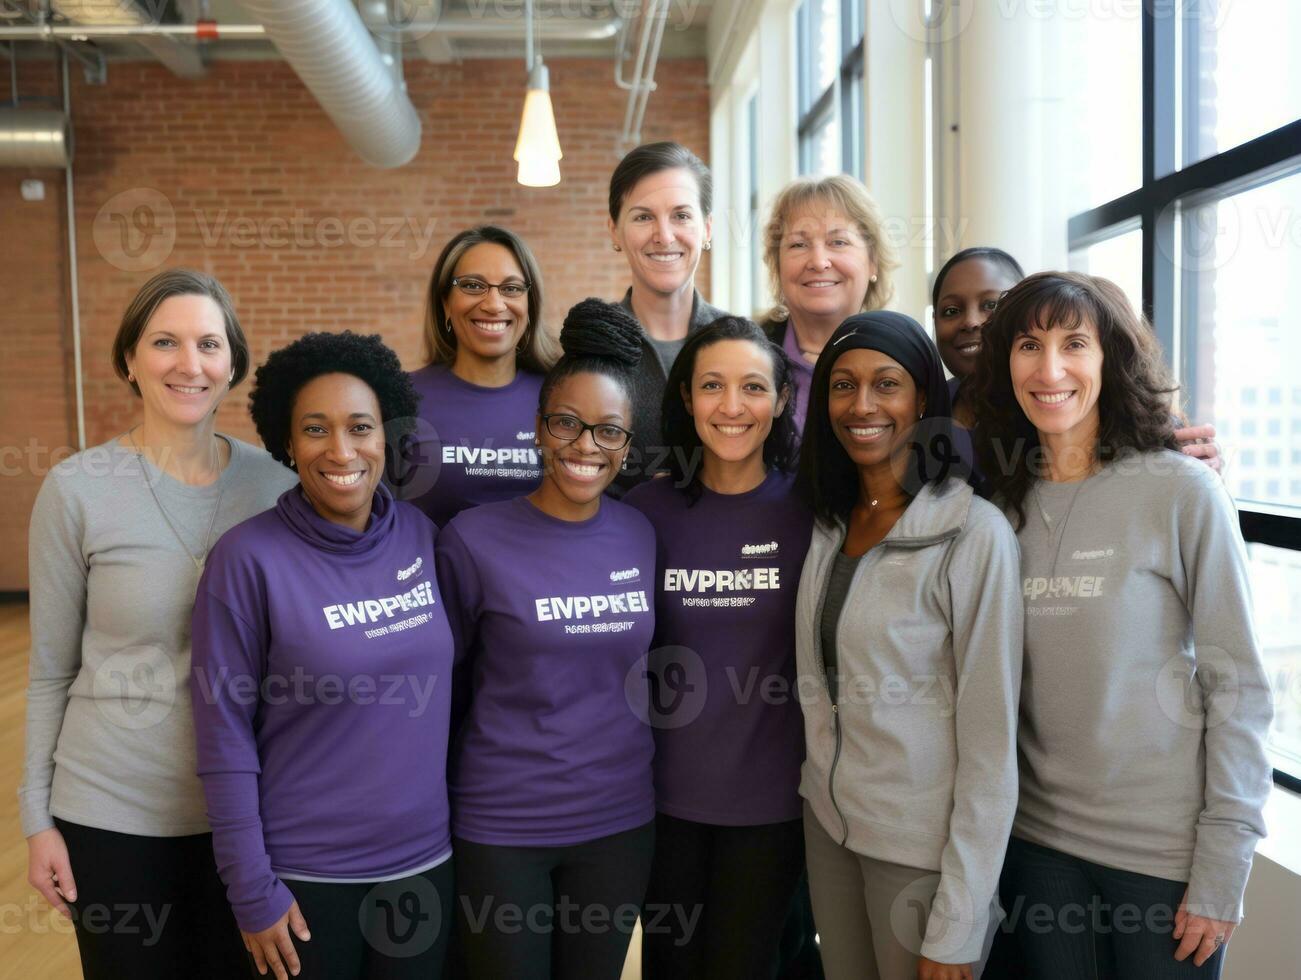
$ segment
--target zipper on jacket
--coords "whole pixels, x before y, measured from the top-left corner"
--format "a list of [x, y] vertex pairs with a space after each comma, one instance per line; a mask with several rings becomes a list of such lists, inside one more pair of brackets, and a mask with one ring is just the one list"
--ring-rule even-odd
[[835, 797], [834, 784], [835, 775], [841, 750], [842, 735], [838, 712], [838, 705], [834, 700], [831, 706], [835, 736], [835, 748], [829, 773], [828, 786], [830, 801], [842, 824], [842, 835], [841, 846], [846, 846], [848, 837], [848, 827], [846, 819], [840, 809]]

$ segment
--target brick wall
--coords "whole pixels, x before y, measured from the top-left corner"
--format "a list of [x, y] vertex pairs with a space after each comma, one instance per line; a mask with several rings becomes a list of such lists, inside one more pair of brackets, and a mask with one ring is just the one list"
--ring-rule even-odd
[[[515, 184], [513, 149], [523, 95], [523, 67], [518, 60], [468, 61], [456, 66], [407, 61], [408, 90], [424, 124], [422, 150], [411, 164], [393, 172], [371, 168], [355, 155], [288, 66], [278, 62], [221, 62], [198, 82], [184, 81], [152, 63], [111, 64], [106, 87], [86, 86], [74, 70], [75, 188], [87, 435], [91, 446], [122, 431], [137, 419], [137, 402], [112, 372], [108, 354], [121, 312], [137, 287], [163, 265], [193, 265], [220, 277], [234, 297], [257, 359], [309, 329], [380, 331], [409, 368], [421, 364], [423, 294], [433, 262], [446, 239], [464, 226], [487, 220], [508, 226], [524, 236], [539, 258], [547, 291], [546, 321], [556, 328], [569, 305], [589, 294], [616, 299], [626, 287], [626, 266], [610, 248], [605, 230], [606, 190], [626, 101], [608, 60], [561, 59], [549, 62], [555, 110], [564, 153], [562, 184], [545, 190]], [[33, 435], [42, 445], [67, 446], [75, 439], [61, 174], [9, 171], [0, 187], [1, 265], [0, 448], [24, 447]], [[704, 60], [663, 61], [643, 129], [643, 139], [677, 139], [708, 158], [708, 95]], [[6, 466], [0, 516], [0, 590], [26, 588], [26, 519], [43, 471], [24, 462]], [[229, 396], [218, 417], [222, 430], [251, 440], [246, 383]], [[46, 178], [48, 200], [37, 205], [19, 201], [18, 181], [26, 175]], [[27, 70], [52, 77], [47, 65]], [[19, 91], [36, 94], [24, 77]]]

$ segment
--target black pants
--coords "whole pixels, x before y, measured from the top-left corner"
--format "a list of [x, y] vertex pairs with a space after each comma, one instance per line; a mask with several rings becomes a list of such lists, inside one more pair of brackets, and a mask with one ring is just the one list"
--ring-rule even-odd
[[454, 918], [454, 862], [450, 859], [426, 872], [383, 883], [329, 883], [283, 880], [296, 899], [312, 938], [305, 943], [290, 934], [302, 966], [297, 980], [440, 980]]
[[757, 826], [723, 826], [699, 823], [661, 814], [657, 815], [655, 853], [642, 919], [643, 927], [643, 980], [771, 980], [777, 973], [779, 941], [804, 864], [804, 839], [801, 819]]
[[1172, 935], [1175, 914], [1186, 888], [1185, 883], [1107, 867], [1014, 837], [1009, 842], [1000, 884], [1000, 896], [1028, 976], [1070, 980], [1126, 980], [1140, 977], [1144, 980], [1214, 980], [1220, 976], [1225, 949], [1218, 949], [1201, 967], [1195, 967], [1192, 956], [1177, 962], [1173, 956], [1179, 944]]
[[645, 891], [654, 847], [654, 822], [585, 843], [556, 847], [518, 847], [480, 844], [456, 838], [458, 926], [469, 978], [479, 980], [619, 980]]
[[72, 911], [83, 973], [86, 980], [171, 980], [181, 976], [198, 980], [225, 980], [246, 975], [247, 957], [214, 862], [211, 834], [176, 837], [145, 837], [92, 828], [56, 819], [55, 824], [66, 842], [78, 900], [68, 903]]

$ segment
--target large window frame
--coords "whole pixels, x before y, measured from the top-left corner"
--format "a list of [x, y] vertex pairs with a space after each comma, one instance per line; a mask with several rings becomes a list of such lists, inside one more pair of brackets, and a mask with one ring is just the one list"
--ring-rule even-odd
[[[865, 30], [862, 0], [803, 0], [796, 12], [797, 135], [799, 173], [810, 174], [815, 166], [814, 153], [816, 133], [834, 117], [839, 123], [841, 168], [843, 172], [864, 180], [865, 152], [865, 121], [863, 103]], [[815, 72], [818, 37], [817, 24], [823, 8], [836, 4], [839, 8], [840, 65], [831, 82], [821, 90], [817, 89]]]
[[[1136, 190], [1068, 219], [1068, 249], [1072, 252], [1107, 239], [1137, 223], [1142, 231], [1142, 305], [1180, 378], [1194, 377], [1195, 345], [1181, 343], [1180, 322], [1195, 322], [1196, 290], [1188, 287], [1174, 261], [1179, 209], [1225, 196], [1301, 170], [1301, 118], [1229, 149], [1180, 166], [1180, 160], [1193, 158], [1192, 146], [1178, 146], [1179, 133], [1187, 143], [1195, 132], [1196, 98], [1181, 97], [1181, 93], [1197, 93], [1196, 31], [1182, 31], [1175, 17], [1156, 15], [1151, 4], [1142, 5], [1142, 185]], [[1237, 508], [1244, 540], [1301, 552], [1301, 518], [1295, 509], [1243, 501]], [[1301, 764], [1292, 769], [1275, 769], [1275, 783], [1301, 793]]]

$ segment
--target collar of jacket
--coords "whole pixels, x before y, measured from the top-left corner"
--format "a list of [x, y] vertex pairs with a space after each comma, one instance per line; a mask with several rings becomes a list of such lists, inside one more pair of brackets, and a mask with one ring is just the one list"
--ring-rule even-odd
[[[727, 314], [724, 310], [718, 308], [705, 301], [698, 289], [693, 289], [693, 299], [687, 334], [689, 336]], [[630, 285], [619, 304], [635, 317], [631, 301], [632, 289]], [[648, 342], [650, 337], [646, 336], [643, 341]]]
[[[881, 544], [892, 547], [917, 548], [926, 547], [958, 536], [965, 526], [974, 492], [965, 481], [951, 478], [940, 484], [927, 483], [912, 500]], [[818, 528], [838, 545], [844, 538], [845, 526], [839, 523], [831, 529], [820, 523]]]

